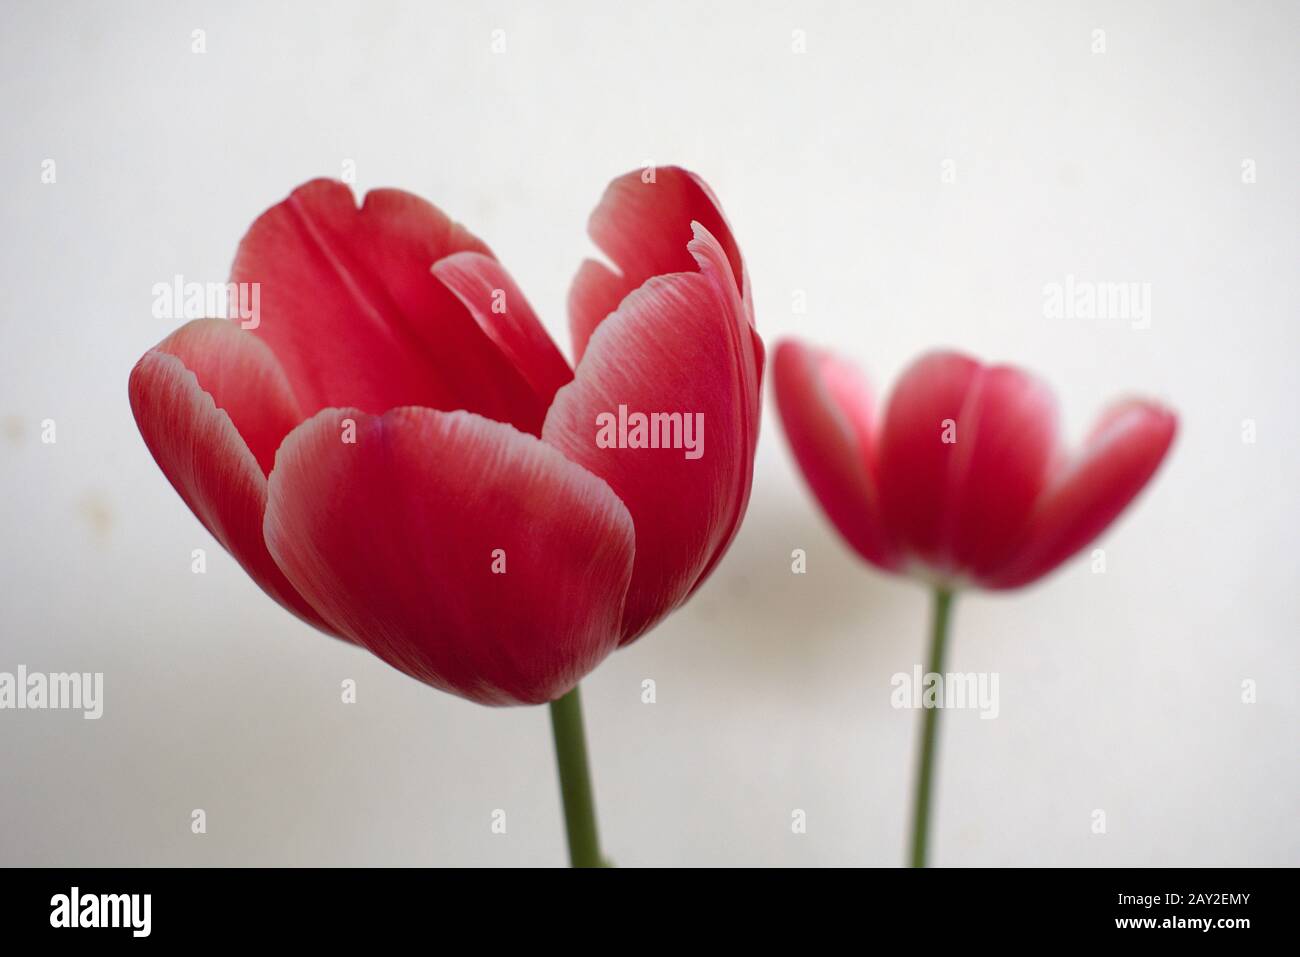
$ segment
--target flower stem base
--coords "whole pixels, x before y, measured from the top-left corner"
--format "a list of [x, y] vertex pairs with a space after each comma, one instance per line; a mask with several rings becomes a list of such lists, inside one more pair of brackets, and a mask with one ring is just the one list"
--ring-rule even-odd
[[[918, 868], [926, 867], [928, 836], [940, 707], [923, 707], [923, 723], [914, 804], [910, 866]], [[943, 675], [944, 658], [950, 622], [953, 593], [943, 588], [935, 588], [928, 673]]]
[[570, 857], [571, 867], [605, 867], [600, 852], [593, 791], [589, 768], [579, 689], [576, 685], [572, 690], [549, 704]]

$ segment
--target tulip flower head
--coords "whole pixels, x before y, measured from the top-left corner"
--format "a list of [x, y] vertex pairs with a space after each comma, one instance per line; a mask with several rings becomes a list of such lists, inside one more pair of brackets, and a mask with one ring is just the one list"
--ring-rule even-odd
[[1133, 400], [1118, 404], [1102, 415], [1079, 451], [1069, 455], [1060, 444], [1054, 398], [1042, 380], [1010, 366], [987, 366], [956, 352], [934, 352], [921, 357], [903, 374], [881, 415], [859, 373], [840, 359], [790, 340], [779, 344], [773, 364], [778, 407], [791, 448], [808, 483], [832, 523], [860, 556], [884, 571], [910, 575], [951, 590], [967, 586], [1006, 590], [1029, 584], [1050, 572], [1100, 535], [1149, 481], [1171, 446], [1177, 425], [1174, 413], [1151, 401]]
[[[934, 589], [934, 608], [926, 673], [941, 681], [954, 593], [964, 587], [1012, 589], [1040, 579], [1101, 534], [1151, 478], [1171, 445], [1177, 425], [1173, 413], [1149, 401], [1127, 401], [1104, 413], [1080, 451], [1068, 455], [1060, 447], [1053, 396], [1040, 380], [1010, 366], [987, 366], [956, 352], [934, 352], [921, 357], [902, 375], [882, 415], [878, 415], [869, 390], [854, 368], [831, 355], [787, 340], [778, 346], [774, 363], [775, 395], [788, 440], [807, 481], [832, 523], [861, 557], [883, 570], [922, 579]], [[938, 709], [929, 703], [924, 710], [915, 790], [910, 863], [925, 867], [938, 732]]]
[[[141, 359], [130, 374], [130, 400], [139, 429], [157, 463], [195, 515], [272, 598], [321, 630], [356, 644], [427, 684], [488, 704], [533, 704], [560, 698], [614, 649], [642, 635], [700, 585], [728, 547], [744, 514], [751, 486], [763, 357], [741, 254], [717, 202], [700, 179], [681, 169], [659, 168], [651, 178], [634, 172], [612, 182], [590, 220], [591, 235], [617, 269], [589, 260], [578, 273], [568, 300], [576, 367], [559, 352], [516, 285], [485, 244], [430, 204], [404, 191], [375, 190], [358, 207], [348, 186], [327, 180], [310, 181], [257, 219], [239, 246], [231, 280], [259, 288], [257, 322], [199, 319], [173, 332]], [[708, 442], [695, 457], [649, 442], [597, 443], [598, 418], [622, 408], [656, 419], [671, 441], [673, 421], [707, 424]]]

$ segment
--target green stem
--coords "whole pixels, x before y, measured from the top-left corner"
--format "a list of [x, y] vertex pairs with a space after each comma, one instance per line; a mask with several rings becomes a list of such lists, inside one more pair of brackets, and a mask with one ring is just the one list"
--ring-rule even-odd
[[571, 863], [572, 867], [604, 867], [599, 847], [594, 799], [589, 769], [579, 690], [576, 685], [570, 692], [549, 704]]
[[[916, 783], [910, 866], [920, 868], [926, 866], [927, 837], [929, 825], [934, 761], [937, 748], [937, 736], [940, 707], [923, 707], [923, 723], [921, 749]], [[948, 637], [953, 594], [940, 586], [935, 589], [931, 633], [929, 666], [927, 673], [942, 674], [945, 648]]]

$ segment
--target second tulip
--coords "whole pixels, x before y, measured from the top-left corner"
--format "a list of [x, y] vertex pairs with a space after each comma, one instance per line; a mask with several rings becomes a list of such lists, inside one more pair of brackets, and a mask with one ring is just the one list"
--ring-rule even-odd
[[[1081, 450], [1069, 455], [1061, 446], [1053, 394], [1042, 380], [1010, 365], [989, 366], [957, 352], [932, 352], [920, 358], [902, 375], [881, 415], [863, 377], [842, 359], [791, 340], [779, 344], [774, 363], [775, 396], [789, 443], [808, 483], [829, 519], [859, 556], [883, 571], [920, 580], [934, 592], [934, 607], [926, 681], [942, 682], [953, 596], [968, 588], [1014, 589], [1044, 577], [1100, 535], [1151, 479], [1173, 443], [1177, 420], [1172, 412], [1151, 400], [1129, 399], [1103, 413]], [[925, 704], [914, 802], [910, 863], [925, 865], [940, 704]]]

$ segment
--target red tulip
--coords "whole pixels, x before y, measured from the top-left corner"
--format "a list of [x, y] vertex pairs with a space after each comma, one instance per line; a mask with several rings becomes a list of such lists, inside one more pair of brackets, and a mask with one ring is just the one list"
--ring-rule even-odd
[[833, 524], [863, 558], [886, 571], [909, 574], [949, 588], [971, 585], [992, 589], [1016, 588], [1042, 577], [1096, 538], [1148, 482], [1169, 449], [1176, 430], [1175, 414], [1151, 401], [1129, 400], [1103, 414], [1081, 450], [1070, 456], [1060, 448], [1054, 399], [1044, 382], [1011, 366], [987, 366], [954, 351], [925, 354], [904, 373], [882, 415], [877, 415], [869, 390], [852, 367], [830, 355], [788, 340], [779, 345], [774, 360], [774, 380], [779, 411], [792, 449], [809, 484]]
[[[1035, 377], [1009, 366], [987, 366], [954, 351], [925, 354], [904, 373], [882, 415], [877, 415], [868, 387], [852, 367], [828, 354], [787, 340], [778, 346], [774, 364], [775, 395], [789, 442], [811, 488], [834, 525], [863, 558], [886, 571], [911, 575], [933, 586], [934, 604], [926, 676], [942, 676], [955, 590], [971, 585], [994, 589], [1016, 588], [1044, 576], [1097, 537], [1149, 481], [1170, 447], [1177, 427], [1173, 413], [1149, 401], [1129, 400], [1105, 412], [1080, 451], [1068, 456], [1060, 449], [1054, 401], [1048, 388]], [[909, 860], [914, 867], [925, 867], [938, 737], [938, 707], [925, 703], [920, 739]]]
[[[271, 597], [321, 630], [356, 643], [423, 682], [485, 704], [539, 703], [561, 697], [614, 648], [635, 639], [690, 595], [724, 554], [746, 510], [754, 461], [763, 357], [739, 249], [711, 191], [688, 171], [664, 169], [615, 179], [590, 220], [591, 235], [620, 271], [585, 262], [569, 294], [576, 369], [566, 362], [505, 270], [482, 242], [416, 195], [389, 189], [370, 192], [359, 209], [348, 186], [325, 180], [310, 181], [257, 219], [239, 246], [231, 282], [260, 284], [260, 318], [255, 330], [221, 318], [191, 321], [144, 355], [130, 376], [130, 399], [138, 426], [159, 466], [197, 517]], [[596, 417], [623, 407], [644, 413], [702, 414], [708, 430], [707, 454], [689, 459], [680, 449], [599, 447]]]

